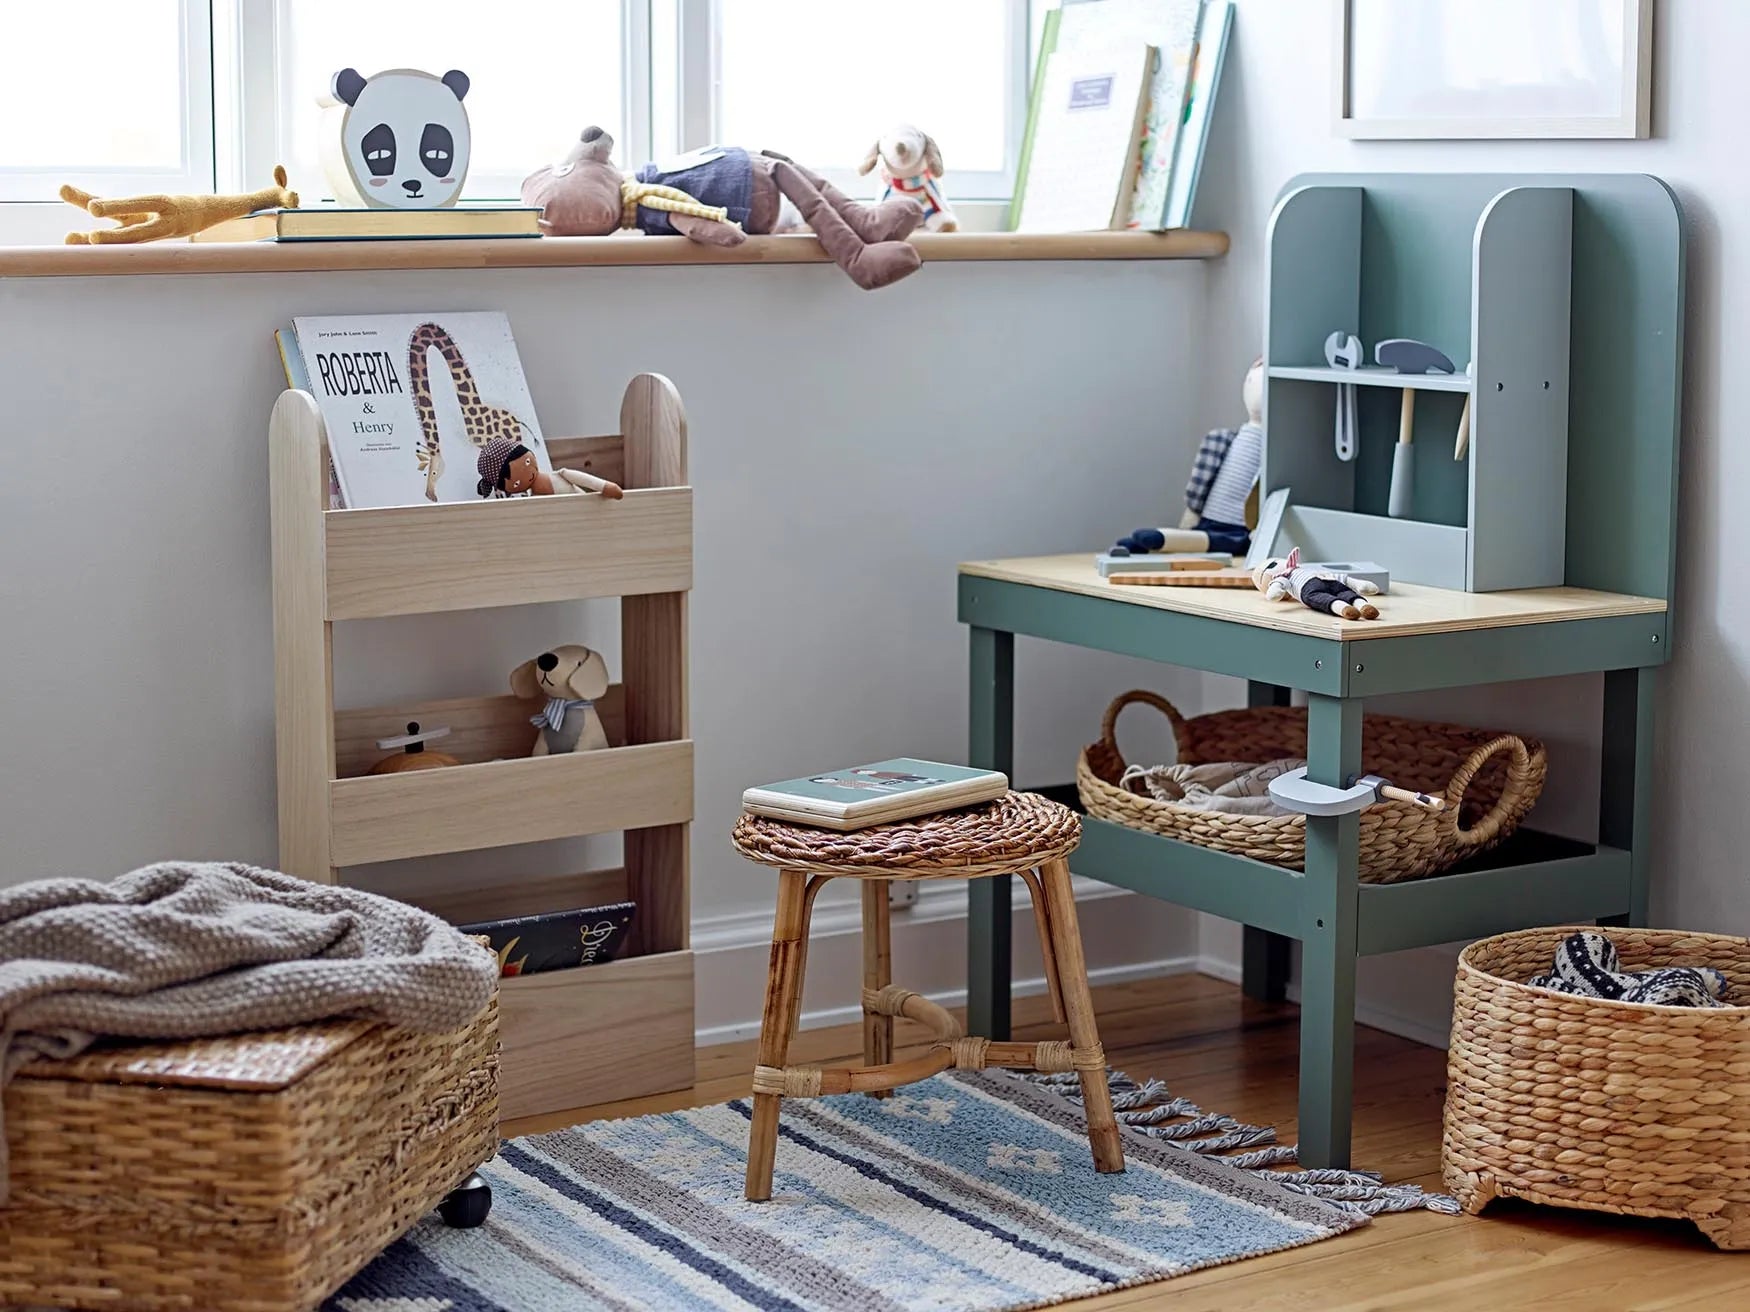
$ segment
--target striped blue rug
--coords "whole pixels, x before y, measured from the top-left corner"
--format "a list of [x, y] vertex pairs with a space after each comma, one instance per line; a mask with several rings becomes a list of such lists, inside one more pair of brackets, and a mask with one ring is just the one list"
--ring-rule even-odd
[[858, 1095], [785, 1102], [772, 1201], [750, 1205], [741, 1198], [750, 1105], [744, 1100], [688, 1111], [609, 1121], [511, 1141], [483, 1171], [495, 1194], [491, 1217], [479, 1230], [455, 1231], [428, 1217], [359, 1274], [325, 1306], [332, 1312], [746, 1312], [991, 1312], [1040, 1306], [1315, 1242], [1368, 1223], [1368, 1213], [1448, 1203], [1411, 1187], [1386, 1187], [1361, 1172], [1283, 1172], [1294, 1153], [1267, 1130], [1205, 1113], [1157, 1084], [1112, 1080], [1121, 1120], [1127, 1120], [1125, 1173], [1105, 1176], [1093, 1171], [1072, 1079], [989, 1072], [940, 1075], [881, 1101]]

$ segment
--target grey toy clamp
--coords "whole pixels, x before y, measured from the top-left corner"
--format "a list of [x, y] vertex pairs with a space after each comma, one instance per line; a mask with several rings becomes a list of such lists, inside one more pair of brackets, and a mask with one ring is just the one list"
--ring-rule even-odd
[[1395, 786], [1381, 776], [1371, 774], [1352, 776], [1347, 787], [1341, 789], [1314, 782], [1307, 778], [1307, 767], [1301, 767], [1272, 779], [1267, 787], [1271, 797], [1283, 809], [1302, 814], [1325, 816], [1348, 814], [1362, 810], [1378, 802], [1394, 802], [1413, 805], [1436, 813], [1445, 810], [1445, 799]]

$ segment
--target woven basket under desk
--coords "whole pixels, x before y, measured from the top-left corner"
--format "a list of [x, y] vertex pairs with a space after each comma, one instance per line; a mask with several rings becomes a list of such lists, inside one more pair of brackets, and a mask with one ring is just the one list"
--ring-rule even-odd
[[215, 1039], [96, 1049], [69, 1062], [27, 1065], [4, 1094], [11, 1196], [0, 1212], [0, 1305], [190, 1312], [307, 1312], [323, 1300], [494, 1153], [497, 1139], [497, 1003], [464, 1030], [435, 1036], [358, 1021], [343, 1021]]
[[[1362, 768], [1402, 787], [1445, 798], [1447, 808], [1439, 813], [1408, 805], [1377, 805], [1360, 812], [1359, 881], [1387, 883], [1438, 873], [1501, 842], [1513, 832], [1538, 800], [1547, 772], [1547, 752], [1539, 740], [1449, 724], [1370, 714], [1363, 718]], [[1105, 711], [1100, 740], [1082, 750], [1077, 767], [1078, 794], [1089, 815], [1163, 836], [1295, 869], [1305, 867], [1305, 815], [1248, 816], [1216, 812], [1136, 794], [1118, 786], [1127, 764], [1115, 741], [1118, 716], [1129, 705], [1141, 702], [1165, 714], [1175, 734], [1178, 763], [1263, 762], [1307, 755], [1307, 720], [1305, 708], [1265, 707], [1220, 711], [1187, 719], [1164, 697], [1140, 689], [1118, 696]]]
[[[1503, 934], [1472, 944], [1461, 954], [1458, 966], [1443, 1129], [1442, 1168], [1446, 1187], [1473, 1214], [1497, 1196], [1612, 1213], [1691, 1219], [1721, 1249], [1750, 1249], [1750, 1005], [1698, 1008], [1637, 1004], [1576, 996], [1531, 986], [1524, 981], [1551, 969], [1556, 948], [1576, 927], [1550, 927]], [[1728, 978], [1728, 1000], [1750, 1002], [1750, 939], [1723, 935], [1614, 927], [1603, 930], [1618, 949], [1624, 971], [1683, 965], [1715, 967]]]

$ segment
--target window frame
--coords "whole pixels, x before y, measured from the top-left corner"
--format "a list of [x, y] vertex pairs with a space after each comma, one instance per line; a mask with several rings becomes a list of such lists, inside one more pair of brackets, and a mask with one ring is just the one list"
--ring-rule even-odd
[[[261, 184], [277, 163], [287, 162], [280, 59], [291, 0], [180, 0], [183, 28], [183, 168], [179, 170], [96, 169], [78, 171], [0, 167], [0, 214], [31, 204], [40, 212], [58, 207], [54, 188], [68, 180], [105, 195], [169, 192], [241, 192]], [[623, 130], [618, 153], [624, 166], [718, 140], [720, 61], [717, 37], [723, 0], [621, 0]], [[1005, 57], [1009, 70], [1003, 170], [954, 172], [949, 189], [956, 201], [1006, 201], [1012, 193], [1024, 134], [1032, 68], [1032, 30], [1045, 0], [1003, 0], [1006, 10]], [[474, 173], [467, 188], [470, 201], [515, 200], [523, 176], [541, 161], [532, 158], [519, 174]], [[871, 187], [848, 164], [820, 170], [834, 183], [857, 195]], [[295, 177], [310, 203], [328, 196], [325, 177]], [[783, 142], [740, 143], [783, 149]], [[40, 224], [8, 224], [31, 231]]]
[[99, 196], [209, 192], [215, 189], [214, 149], [215, 123], [208, 106], [212, 103], [215, 79], [212, 63], [212, 0], [178, 0], [182, 33], [180, 48], [183, 99], [180, 129], [182, 162], [178, 168], [144, 169], [132, 166], [54, 167], [36, 168], [0, 165], [0, 204], [60, 205], [58, 186], [69, 182]]
[[[236, 15], [235, 39], [226, 52], [234, 71], [230, 84], [239, 89], [233, 106], [217, 105], [215, 117], [227, 116], [236, 129], [233, 139], [241, 144], [230, 164], [235, 171], [219, 170], [237, 190], [249, 189], [248, 179], [267, 176], [276, 163], [289, 163], [289, 137], [281, 110], [285, 103], [285, 89], [280, 85], [281, 55], [293, 0], [212, 0], [216, 8], [232, 8]], [[622, 129], [616, 152], [622, 163], [644, 160], [650, 152], [650, 88], [653, 60], [650, 38], [651, 0], [621, 0]], [[530, 159], [511, 171], [487, 171], [471, 166], [464, 197], [467, 202], [517, 202], [522, 180], [544, 161], [532, 152]], [[299, 161], [301, 173], [293, 181], [305, 194], [306, 202], [333, 199], [326, 176], [301, 167], [308, 161]], [[575, 131], [577, 125], [551, 125], [554, 132]]]
[[[721, 49], [718, 40], [723, 0], [648, 0], [653, 4], [670, 4], [678, 10], [680, 85], [680, 103], [675, 116], [686, 140], [658, 144], [673, 150], [724, 141], [720, 126]], [[947, 187], [955, 201], [1008, 201], [1014, 190], [1025, 131], [1032, 74], [1033, 11], [1040, 0], [1002, 0], [1005, 10], [1004, 56], [1008, 85], [1005, 109], [1004, 167], [999, 170], [953, 170]], [[808, 163], [831, 183], [855, 195], [869, 190], [870, 182], [849, 165], [831, 166], [811, 159]], [[743, 146], [784, 149], [783, 142], [734, 142]]]

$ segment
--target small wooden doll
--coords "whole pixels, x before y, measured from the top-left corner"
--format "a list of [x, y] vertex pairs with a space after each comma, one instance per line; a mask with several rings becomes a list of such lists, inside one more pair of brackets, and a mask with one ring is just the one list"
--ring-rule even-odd
[[1269, 559], [1252, 572], [1253, 583], [1269, 600], [1294, 599], [1311, 609], [1349, 620], [1379, 618], [1379, 611], [1363, 597], [1379, 593], [1378, 586], [1369, 580], [1349, 575], [1337, 575], [1300, 565], [1300, 549], [1294, 548], [1285, 559]]
[[584, 472], [558, 468], [550, 475], [540, 469], [535, 455], [525, 446], [509, 438], [495, 438], [483, 448], [477, 462], [480, 477], [477, 490], [482, 498], [538, 496], [595, 492], [608, 499], [621, 499], [624, 493], [618, 484]]

